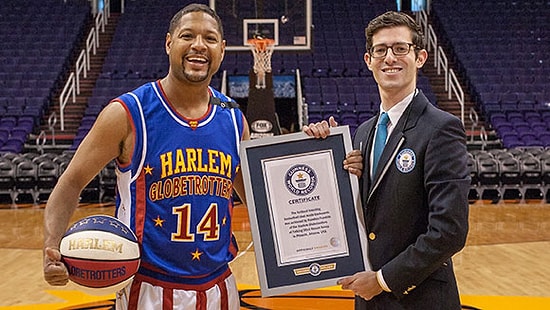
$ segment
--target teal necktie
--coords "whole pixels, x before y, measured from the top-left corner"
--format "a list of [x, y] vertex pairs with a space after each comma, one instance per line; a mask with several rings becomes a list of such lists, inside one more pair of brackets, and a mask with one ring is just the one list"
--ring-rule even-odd
[[380, 117], [378, 121], [377, 130], [374, 144], [373, 163], [372, 176], [376, 175], [375, 174], [378, 162], [385, 145], [387, 136], [387, 124], [389, 120], [388, 114], [385, 112], [383, 112]]

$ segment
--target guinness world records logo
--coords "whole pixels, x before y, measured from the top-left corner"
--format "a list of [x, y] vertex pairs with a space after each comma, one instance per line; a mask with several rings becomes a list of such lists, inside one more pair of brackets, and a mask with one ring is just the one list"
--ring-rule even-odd
[[292, 193], [296, 195], [303, 196], [310, 194], [315, 188], [317, 184], [317, 176], [314, 170], [310, 166], [303, 164], [299, 164], [293, 166], [286, 171], [285, 176], [285, 183], [288, 190]]
[[396, 158], [396, 166], [399, 171], [403, 173], [408, 173], [412, 171], [415, 167], [416, 163], [416, 156], [413, 150], [408, 148], [400, 151]]

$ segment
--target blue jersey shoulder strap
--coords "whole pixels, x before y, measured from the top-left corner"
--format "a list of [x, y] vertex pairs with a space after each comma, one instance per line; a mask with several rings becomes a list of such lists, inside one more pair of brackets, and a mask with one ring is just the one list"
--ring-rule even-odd
[[211, 87], [209, 87], [209, 89], [212, 94], [210, 102], [212, 104], [220, 106], [224, 108], [239, 108], [239, 106], [237, 102], [233, 99]]

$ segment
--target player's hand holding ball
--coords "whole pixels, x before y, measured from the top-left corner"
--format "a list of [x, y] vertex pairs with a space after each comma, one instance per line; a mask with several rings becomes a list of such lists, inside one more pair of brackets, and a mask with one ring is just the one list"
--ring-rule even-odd
[[116, 218], [105, 215], [92, 215], [75, 222], [67, 231], [60, 242], [60, 249], [45, 248], [44, 274], [47, 282], [52, 285], [65, 285], [70, 280], [92, 294], [103, 294], [114, 293], [128, 284], [133, 278], [139, 267], [140, 261], [140, 251], [137, 238], [130, 228]]
[[46, 281], [51, 285], [58, 286], [62, 286], [67, 284], [69, 280], [69, 276], [67, 268], [61, 260], [62, 256], [58, 249], [47, 247], [44, 250], [44, 276]]

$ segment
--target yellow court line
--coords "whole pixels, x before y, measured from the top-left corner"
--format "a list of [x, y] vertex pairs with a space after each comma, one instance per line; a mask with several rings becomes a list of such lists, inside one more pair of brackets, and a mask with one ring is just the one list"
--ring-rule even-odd
[[106, 301], [115, 298], [115, 295], [113, 294], [101, 296], [89, 295], [84, 292], [80, 291], [56, 290], [48, 290], [47, 293], [51, 295], [55, 296], [64, 301], [56, 303], [48, 304], [20, 305], [16, 306], [0, 306], [0, 310], [57, 310], [70, 307], [74, 307], [81, 306], [93, 303]]
[[519, 296], [481, 296], [463, 295], [461, 298], [461, 302], [463, 306], [470, 306], [484, 310], [517, 310], [521, 309], [530, 310], [545, 310], [550, 309], [550, 297]]
[[[543, 310], [550, 309], [550, 297], [522, 296], [483, 296], [463, 295], [461, 298], [461, 305], [484, 310], [515, 310], [519, 309], [538, 310]], [[80, 291], [50, 290], [46, 292], [65, 301], [51, 304], [20, 305], [16, 306], [0, 306], [0, 310], [58, 310], [64, 308], [82, 306], [88, 304], [110, 300], [115, 298], [114, 294], [99, 296], [90, 295]], [[258, 286], [253, 285], [239, 284], [238, 286], [239, 290], [256, 289], [260, 290]], [[334, 286], [321, 289], [318, 291], [341, 291], [340, 286]]]

